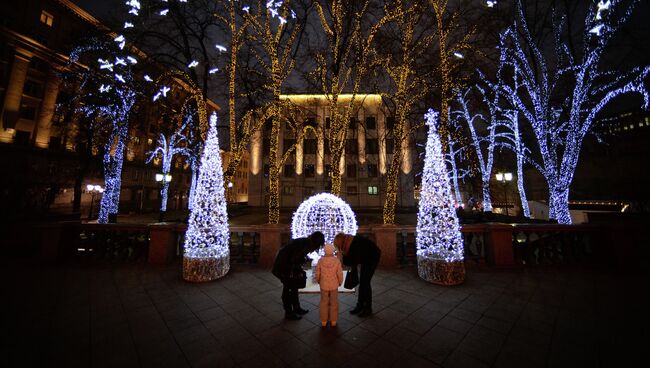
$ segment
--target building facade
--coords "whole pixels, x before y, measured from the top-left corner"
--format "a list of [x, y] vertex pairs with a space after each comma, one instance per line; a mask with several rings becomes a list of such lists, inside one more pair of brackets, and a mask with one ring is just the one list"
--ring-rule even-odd
[[[414, 143], [412, 138], [405, 142], [395, 142], [391, 132], [395, 121], [384, 104], [380, 95], [368, 94], [354, 97], [358, 102], [354, 108], [348, 131], [345, 152], [339, 166], [343, 180], [341, 197], [347, 201], [353, 208], [382, 208], [385, 199], [386, 177], [397, 144], [402, 144], [403, 154], [400, 170], [397, 201], [397, 207], [408, 208], [414, 207], [414, 179], [413, 161], [415, 156]], [[282, 165], [280, 173], [280, 207], [295, 208], [306, 198], [316, 193], [328, 191], [331, 185], [329, 174], [331, 167], [329, 151], [329, 106], [325, 95], [283, 95], [281, 99], [287, 99], [298, 108], [299, 114], [293, 118], [313, 127], [316, 133], [308, 133], [303, 137], [297, 136], [293, 129], [285, 124], [281, 127], [279, 152], [286, 153], [295, 145], [295, 149]], [[270, 125], [266, 124], [251, 138], [250, 153], [250, 164], [248, 168], [249, 187], [248, 200], [249, 205], [263, 207], [268, 204], [269, 156], [269, 143]], [[353, 96], [341, 95], [339, 99], [343, 105]]]
[[[68, 54], [84, 37], [92, 34], [107, 35], [111, 31], [91, 15], [68, 0], [31, 0], [12, 3], [10, 7], [4, 7], [0, 26], [0, 170], [5, 178], [0, 183], [0, 207], [28, 213], [56, 210], [66, 211], [72, 208], [75, 191], [81, 191], [82, 217], [89, 213], [92, 201], [96, 212], [99, 199], [85, 189], [88, 184], [103, 185], [101, 144], [79, 143], [80, 131], [84, 123], [78, 116], [62, 114], [56, 105], [67, 95], [80, 92], [67, 90], [60, 78], [61, 72], [69, 65]], [[146, 164], [147, 153], [156, 147], [163, 116], [158, 106], [150, 102], [142, 102], [132, 120], [122, 176], [122, 187], [120, 197], [120, 213], [156, 211], [160, 206], [160, 187], [154, 176], [161, 171], [159, 160]], [[184, 158], [176, 158], [172, 166], [172, 181], [170, 185], [168, 210], [186, 209], [192, 173]], [[233, 184], [243, 195], [233, 197], [233, 201], [242, 200], [248, 183], [239, 172]], [[180, 101], [185, 99], [183, 83], [179, 83], [170, 95], [170, 99]], [[218, 111], [218, 105], [208, 100], [209, 111]]]

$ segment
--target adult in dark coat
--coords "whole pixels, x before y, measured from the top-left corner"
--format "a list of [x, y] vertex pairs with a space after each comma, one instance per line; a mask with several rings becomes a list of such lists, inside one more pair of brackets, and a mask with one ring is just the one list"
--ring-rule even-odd
[[334, 240], [334, 245], [341, 250], [343, 257], [343, 264], [351, 267], [354, 271], [359, 267], [359, 278], [358, 301], [356, 307], [349, 312], [352, 314], [358, 314], [359, 317], [366, 317], [372, 315], [372, 295], [371, 280], [378, 265], [381, 255], [381, 251], [374, 242], [367, 238], [359, 235], [353, 236], [341, 233], [336, 236]]
[[301, 315], [306, 314], [308, 310], [301, 308], [298, 295], [298, 289], [287, 284], [287, 278], [291, 271], [297, 271], [301, 270], [303, 264], [308, 261], [307, 254], [317, 250], [324, 245], [324, 235], [320, 232], [315, 232], [306, 238], [298, 238], [293, 240], [284, 246], [279, 250], [273, 265], [272, 272], [283, 283], [282, 298], [283, 307], [285, 311], [285, 318], [289, 320], [296, 320], [301, 319]]

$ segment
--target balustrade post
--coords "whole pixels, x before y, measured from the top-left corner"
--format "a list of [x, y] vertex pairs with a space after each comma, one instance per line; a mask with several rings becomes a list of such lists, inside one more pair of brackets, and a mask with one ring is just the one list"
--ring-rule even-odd
[[259, 226], [258, 230], [260, 234], [260, 255], [259, 264], [263, 267], [268, 268], [272, 267], [274, 261], [277, 253], [281, 246], [281, 235], [286, 226], [284, 225], [265, 224]]
[[397, 258], [397, 234], [398, 228], [394, 225], [382, 225], [371, 228], [374, 234], [377, 246], [381, 249], [381, 256], [379, 265], [385, 267], [394, 267], [398, 265]]
[[175, 256], [177, 236], [176, 231], [176, 224], [171, 224], [162, 223], [158, 224], [149, 224], [149, 235], [150, 239], [149, 244], [148, 263], [152, 264], [161, 265], [167, 264], [171, 262]]
[[515, 266], [512, 239], [513, 226], [502, 224], [487, 224], [485, 231], [485, 244], [486, 256], [488, 263], [498, 267], [511, 267]]

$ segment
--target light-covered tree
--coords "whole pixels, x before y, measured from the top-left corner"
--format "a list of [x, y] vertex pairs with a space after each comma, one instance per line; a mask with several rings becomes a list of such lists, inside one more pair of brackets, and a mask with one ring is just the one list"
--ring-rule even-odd
[[571, 217], [569, 211], [569, 192], [585, 136], [590, 132], [600, 112], [618, 96], [633, 94], [642, 96], [644, 109], [650, 108], [650, 96], [645, 85], [650, 70], [650, 66], [638, 67], [624, 72], [603, 69], [608, 47], [620, 27], [627, 22], [637, 1], [610, 0], [597, 2], [592, 0], [585, 16], [580, 47], [569, 46], [570, 37], [564, 27], [565, 20], [562, 16], [554, 26], [554, 52], [549, 52], [550, 48], [538, 46], [528, 26], [522, 4], [517, 3], [515, 24], [504, 32], [501, 61], [508, 67], [507, 73], [517, 76], [520, 86], [516, 91], [511, 83], [503, 83], [503, 94], [522, 117], [531, 125], [536, 141], [541, 171], [547, 182], [549, 193], [549, 217], [563, 224], [571, 224]]
[[228, 216], [227, 211], [223, 177], [223, 173], [217, 129], [217, 116], [214, 112], [210, 118], [208, 133], [203, 154], [201, 158], [198, 181], [193, 201], [184, 245], [183, 266], [183, 277], [186, 281], [197, 282], [210, 281], [222, 277], [229, 271], [230, 263]]
[[455, 285], [463, 282], [465, 277], [463, 241], [451, 191], [450, 184], [441, 143], [438, 134], [438, 114], [430, 109], [425, 117], [428, 128], [428, 134], [417, 221], [416, 234], [416, 241], [418, 265], [418, 272], [421, 278], [430, 282], [445, 285]]

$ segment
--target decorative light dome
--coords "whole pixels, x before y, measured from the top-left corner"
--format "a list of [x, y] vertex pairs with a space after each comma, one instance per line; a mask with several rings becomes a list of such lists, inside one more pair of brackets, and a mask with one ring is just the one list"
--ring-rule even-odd
[[325, 237], [325, 244], [332, 244], [335, 236], [339, 233], [343, 233], [355, 236], [358, 229], [354, 212], [348, 204], [340, 198], [329, 193], [320, 193], [310, 197], [301, 203], [293, 215], [291, 230], [293, 239], [306, 237], [316, 231], [322, 232]]

